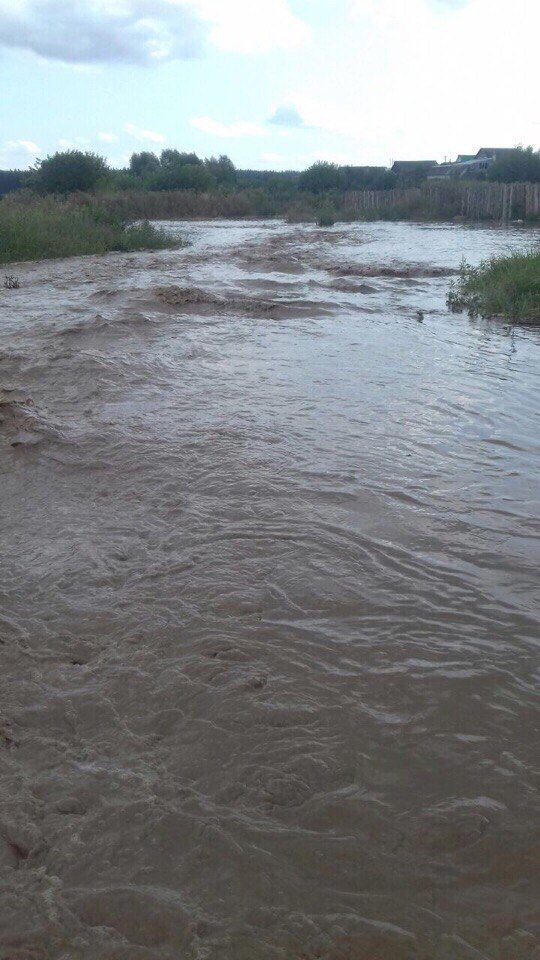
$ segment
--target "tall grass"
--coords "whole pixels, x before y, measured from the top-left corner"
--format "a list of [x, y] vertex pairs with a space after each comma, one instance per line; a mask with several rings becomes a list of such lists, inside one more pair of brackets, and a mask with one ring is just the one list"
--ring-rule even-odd
[[[336, 222], [383, 220], [426, 221], [501, 221], [505, 207], [506, 185], [435, 181], [418, 188], [371, 191], [337, 191], [315, 194], [305, 191], [292, 192], [288, 195], [274, 194], [267, 188], [258, 187], [226, 191], [197, 192], [192, 190], [156, 191], [132, 190], [74, 196], [72, 202], [101, 206], [115, 216], [125, 219], [172, 220], [181, 219], [286, 217], [292, 223], [317, 221], [322, 208], [332, 207]], [[513, 189], [512, 217], [534, 221], [540, 217], [540, 185], [517, 184]]]
[[99, 204], [116, 216], [135, 219], [144, 218], [155, 220], [230, 218], [237, 219], [283, 217], [291, 223], [318, 222], [322, 216], [325, 221], [330, 218], [335, 222], [346, 222], [384, 219], [393, 220], [441, 220], [450, 219], [461, 211], [461, 200], [434, 197], [431, 193], [424, 195], [420, 189], [401, 191], [380, 191], [373, 193], [328, 191], [322, 194], [299, 193], [292, 197], [274, 197], [261, 187], [225, 193], [212, 192], [204, 193], [192, 191], [128, 191], [98, 195], [95, 199], [88, 195], [80, 195], [80, 202]]
[[125, 191], [113, 193], [103, 193], [96, 196], [82, 194], [73, 198], [73, 202], [100, 206], [112, 215], [125, 219], [169, 220], [222, 218], [227, 219], [260, 218], [283, 216], [288, 205], [280, 199], [271, 197], [268, 192], [260, 188], [253, 188], [226, 193], [214, 192], [198, 192], [191, 190], [151, 191]]
[[482, 264], [478, 267], [463, 266], [458, 281], [452, 285], [448, 298], [449, 306], [455, 310], [467, 309], [470, 313], [487, 317], [499, 316], [520, 322], [540, 325], [540, 252], [532, 250], [527, 253], [515, 253], [506, 257], [495, 258]]
[[69, 201], [47, 198], [11, 196], [0, 201], [0, 263], [104, 253], [110, 251], [124, 251], [162, 248], [176, 245], [164, 232], [147, 223], [124, 227], [121, 220], [99, 206], [76, 206]]

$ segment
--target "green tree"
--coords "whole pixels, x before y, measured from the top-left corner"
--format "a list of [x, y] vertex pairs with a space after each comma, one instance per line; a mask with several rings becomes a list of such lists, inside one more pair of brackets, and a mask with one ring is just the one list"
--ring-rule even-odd
[[336, 164], [325, 161], [318, 161], [301, 174], [299, 181], [299, 189], [319, 193], [334, 189], [343, 189], [344, 185], [344, 177], [341, 168]]
[[487, 180], [511, 183], [514, 182], [540, 182], [540, 151], [534, 151], [533, 146], [524, 147], [519, 145], [515, 150], [501, 155], [487, 170]]
[[23, 171], [17, 170], [0, 170], [0, 196], [1, 196], [10, 192], [21, 189], [24, 184], [25, 175]]
[[132, 154], [130, 160], [129, 169], [132, 174], [138, 177], [145, 177], [159, 170], [160, 164], [159, 158], [153, 152], [145, 151]]
[[123, 169], [110, 169], [106, 182], [104, 185], [105, 189], [115, 191], [141, 190], [141, 179], [129, 170]]
[[197, 192], [202, 192], [212, 189], [216, 184], [215, 180], [203, 165], [189, 164], [182, 164], [169, 168], [161, 169], [155, 174], [145, 180], [144, 184], [147, 189], [154, 191], [181, 190], [193, 190]]
[[390, 189], [396, 185], [396, 175], [391, 171], [383, 167], [357, 166], [344, 166], [340, 168], [342, 172], [344, 184], [343, 185], [345, 190], [381, 190]]
[[108, 175], [108, 166], [103, 158], [94, 153], [75, 150], [62, 151], [37, 162], [28, 183], [39, 192], [47, 193], [66, 194], [78, 191], [90, 192]]
[[228, 156], [222, 154], [217, 158], [211, 157], [205, 161], [205, 166], [207, 170], [214, 178], [217, 184], [221, 186], [231, 186], [237, 183], [237, 174], [235, 166]]
[[162, 170], [171, 170], [183, 166], [201, 166], [203, 162], [195, 153], [180, 152], [176, 149], [166, 149], [162, 151], [160, 161]]

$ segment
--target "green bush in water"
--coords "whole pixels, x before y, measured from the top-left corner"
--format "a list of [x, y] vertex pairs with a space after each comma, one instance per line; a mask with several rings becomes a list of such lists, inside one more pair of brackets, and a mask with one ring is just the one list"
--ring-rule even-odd
[[319, 212], [317, 220], [317, 225], [320, 227], [329, 227], [335, 225], [335, 211], [329, 208], [325, 208]]
[[477, 268], [464, 264], [457, 282], [453, 284], [448, 295], [448, 305], [455, 310], [467, 309], [470, 313], [488, 317], [498, 316], [527, 323], [540, 324], [540, 252], [533, 250], [526, 253], [515, 253], [506, 257], [495, 258], [482, 263]]

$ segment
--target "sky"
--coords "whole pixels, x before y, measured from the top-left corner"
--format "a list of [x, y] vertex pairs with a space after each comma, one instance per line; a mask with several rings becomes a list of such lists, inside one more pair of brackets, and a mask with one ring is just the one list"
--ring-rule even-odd
[[488, 146], [540, 145], [540, 0], [341, 0], [0, 0], [0, 168], [25, 168], [57, 150], [72, 148], [97, 151], [117, 167], [126, 165], [132, 152], [173, 147], [207, 156], [227, 153], [240, 168], [303, 169], [320, 159], [347, 164], [388, 165], [399, 159], [444, 160]]

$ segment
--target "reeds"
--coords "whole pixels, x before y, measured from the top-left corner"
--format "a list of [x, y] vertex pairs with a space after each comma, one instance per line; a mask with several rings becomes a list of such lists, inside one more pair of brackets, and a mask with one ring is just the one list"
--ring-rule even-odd
[[177, 245], [164, 232], [147, 223], [125, 227], [120, 219], [97, 205], [75, 205], [70, 201], [19, 195], [3, 199], [0, 203], [0, 263], [5, 263], [120, 251], [160, 248]]

